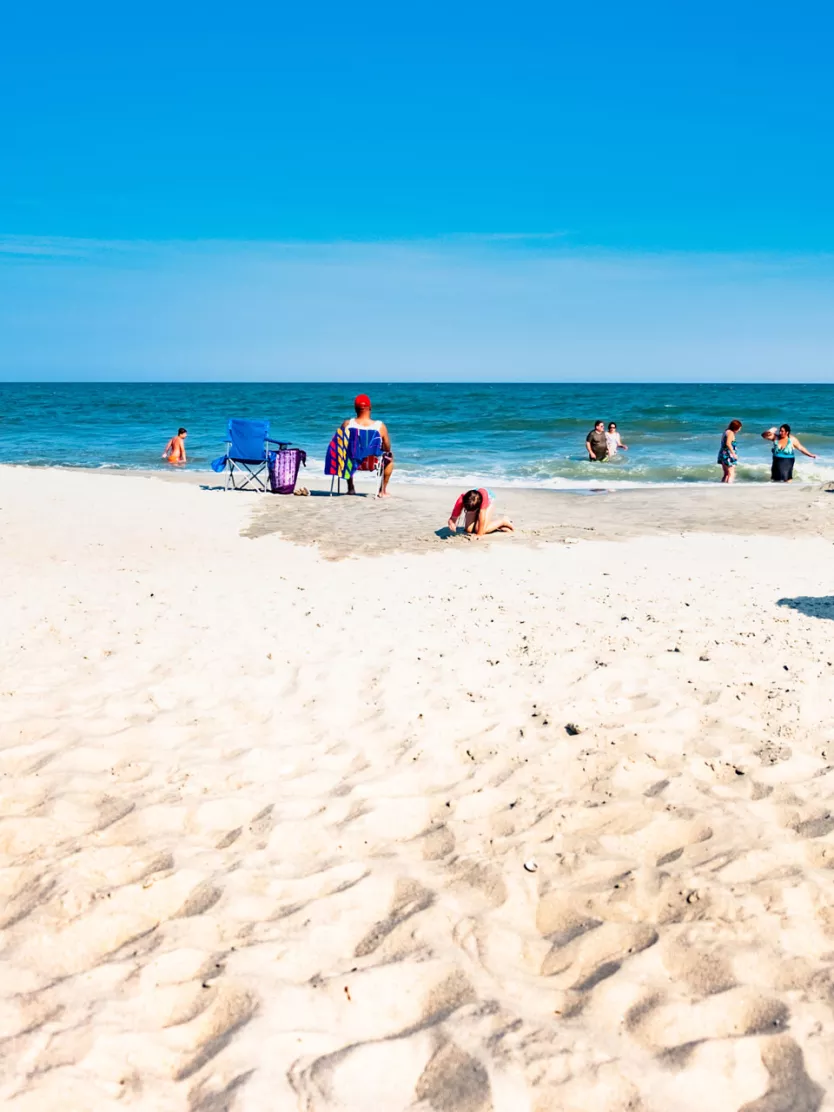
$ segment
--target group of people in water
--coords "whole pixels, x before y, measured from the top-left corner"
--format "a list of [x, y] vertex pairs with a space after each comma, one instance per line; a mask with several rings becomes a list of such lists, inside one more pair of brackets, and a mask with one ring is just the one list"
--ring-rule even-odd
[[[784, 423], [778, 427], [774, 426], [762, 432], [761, 437], [772, 444], [771, 482], [792, 482], [795, 458], [797, 452], [813, 459], [817, 458], [815, 454], [808, 451], [792, 433], [790, 424]], [[735, 470], [739, 460], [736, 438], [743, 426], [740, 420], [735, 419], [730, 421], [722, 436], [717, 462], [722, 468], [722, 483], [733, 483], [735, 479]]]
[[615, 422], [608, 422], [607, 431], [604, 421], [598, 420], [586, 438], [585, 446], [590, 462], [606, 462], [615, 458], [619, 450], [627, 451], [628, 447], [622, 441]]
[[[792, 433], [790, 424], [783, 423], [780, 427], [774, 426], [761, 433], [762, 438], [771, 442], [772, 448], [771, 482], [792, 482], [796, 454], [800, 453], [810, 458], [817, 458], [815, 454], [807, 450]], [[613, 460], [620, 450], [627, 451], [628, 447], [622, 441], [616, 423], [610, 422], [606, 428], [605, 422], [599, 419], [586, 437], [585, 446], [590, 462], [605, 462]], [[741, 420], [731, 420], [722, 436], [717, 462], [722, 468], [722, 483], [733, 483], [735, 479], [735, 470], [739, 460], [736, 436], [743, 426]]]

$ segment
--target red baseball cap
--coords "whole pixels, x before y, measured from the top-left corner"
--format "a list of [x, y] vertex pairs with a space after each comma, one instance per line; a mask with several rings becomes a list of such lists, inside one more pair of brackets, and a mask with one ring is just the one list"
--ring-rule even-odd
[[371, 402], [369, 397], [363, 393], [356, 396], [354, 404], [356, 409], [371, 409]]

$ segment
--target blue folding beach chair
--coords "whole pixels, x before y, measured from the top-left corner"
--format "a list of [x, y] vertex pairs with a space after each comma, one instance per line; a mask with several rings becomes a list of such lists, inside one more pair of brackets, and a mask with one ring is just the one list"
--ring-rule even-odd
[[256, 489], [266, 493], [267, 487], [266, 476], [270, 446], [276, 446], [278, 450], [288, 446], [289, 442], [269, 439], [270, 422], [263, 420], [233, 418], [228, 421], [226, 455], [214, 461], [211, 468], [218, 473], [226, 469], [226, 491], [230, 486], [236, 490]]

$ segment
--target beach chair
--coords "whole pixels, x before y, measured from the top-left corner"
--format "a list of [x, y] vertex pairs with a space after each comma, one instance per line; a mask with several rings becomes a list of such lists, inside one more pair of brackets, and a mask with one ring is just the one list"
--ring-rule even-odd
[[340, 485], [342, 480], [348, 480], [360, 473], [373, 475], [377, 481], [377, 494], [381, 489], [384, 471], [387, 458], [380, 433], [376, 430], [363, 428], [344, 429], [340, 428], [332, 439], [326, 455], [325, 466], [325, 474], [331, 477], [330, 495], [341, 493]]
[[270, 446], [275, 445], [279, 451], [289, 446], [289, 441], [269, 439], [270, 422], [262, 420], [231, 418], [227, 424], [227, 454], [213, 462], [212, 467], [215, 472], [226, 470], [226, 489], [251, 490], [267, 491], [267, 471]]

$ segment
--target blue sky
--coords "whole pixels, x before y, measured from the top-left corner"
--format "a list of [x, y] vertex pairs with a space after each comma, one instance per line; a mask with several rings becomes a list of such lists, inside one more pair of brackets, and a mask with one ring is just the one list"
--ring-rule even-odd
[[554, 378], [728, 377], [829, 379], [834, 368], [834, 327], [825, 310], [834, 272], [834, 80], [829, 57], [834, 15], [825, 4], [706, 4], [348, 5], [19, 5], [6, 15], [0, 53], [0, 377], [354, 377], [357, 367], [373, 378], [489, 377]]

